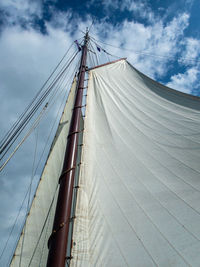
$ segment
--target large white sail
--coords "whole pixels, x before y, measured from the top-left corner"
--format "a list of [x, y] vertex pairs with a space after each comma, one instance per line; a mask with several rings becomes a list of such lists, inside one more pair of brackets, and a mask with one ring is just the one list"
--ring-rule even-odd
[[79, 189], [73, 238], [73, 244], [71, 266], [101, 266], [105, 267], [130, 266], [167, 266], [199, 266], [200, 260], [200, 121], [200, 99], [168, 88], [152, 80], [135, 69], [125, 60], [91, 70], [89, 82], [83, 143], [82, 160], [79, 182]]
[[[57, 199], [58, 189], [58, 181], [61, 174], [65, 152], [67, 139], [74, 101], [76, 89], [76, 80], [75, 78], [63, 113], [51, 149], [48, 159], [44, 168], [40, 182], [28, 216], [26, 224], [19, 241], [14, 255], [11, 264], [12, 267], [26, 267], [30, 266], [33, 267], [46, 266], [48, 251], [47, 245], [48, 239], [52, 231], [52, 227]], [[23, 243], [23, 249], [21, 248]]]

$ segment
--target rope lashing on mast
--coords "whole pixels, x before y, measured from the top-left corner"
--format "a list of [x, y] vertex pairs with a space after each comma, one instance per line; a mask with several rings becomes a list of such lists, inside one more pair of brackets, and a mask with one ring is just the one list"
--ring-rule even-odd
[[[73, 109], [79, 108], [86, 107], [86, 103], [85, 105], [77, 106], [76, 105]], [[83, 89], [85, 88], [80, 88]]]
[[26, 140], [34, 130], [35, 129], [36, 129], [39, 124], [44, 112], [47, 107], [47, 103], [46, 102], [45, 106], [38, 116], [35, 121], [32, 125], [30, 129], [25, 135], [18, 145], [16, 146], [14, 150], [3, 164], [3, 165], [0, 166], [0, 173], [3, 169], [14, 155], [20, 147]]
[[[60, 223], [60, 224], [58, 228], [53, 230], [49, 238], [48, 243], [48, 247], [49, 249], [50, 243], [54, 235], [65, 226], [68, 222], [64, 222]], [[71, 221], [71, 218], [70, 219]]]
[[62, 179], [65, 174], [76, 169], [76, 166], [74, 166], [68, 169], [62, 173], [59, 179], [59, 185]]

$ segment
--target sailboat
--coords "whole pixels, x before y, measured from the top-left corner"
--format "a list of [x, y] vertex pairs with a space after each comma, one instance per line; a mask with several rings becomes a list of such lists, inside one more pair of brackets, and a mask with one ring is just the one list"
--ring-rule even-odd
[[[200, 98], [171, 89], [151, 79], [136, 69], [124, 58], [89, 68], [87, 66], [87, 59], [89, 35], [87, 30], [83, 44], [79, 46], [81, 54], [79, 73], [75, 75], [61, 119], [28, 214], [10, 264], [11, 267], [34, 267], [95, 266], [112, 267], [133, 266], [137, 267], [162, 266], [200, 266], [200, 120]], [[83, 93], [87, 86], [87, 97], [86, 104], [83, 103]], [[86, 109], [83, 115], [83, 105]]]

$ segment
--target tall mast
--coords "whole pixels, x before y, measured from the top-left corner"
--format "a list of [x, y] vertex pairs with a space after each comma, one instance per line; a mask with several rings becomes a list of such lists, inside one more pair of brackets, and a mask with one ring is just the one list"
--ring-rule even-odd
[[82, 53], [79, 71], [78, 80], [78, 86], [74, 105], [70, 127], [66, 149], [64, 162], [63, 166], [63, 170], [60, 179], [60, 184], [55, 215], [54, 219], [53, 230], [52, 234], [49, 240], [49, 252], [47, 264], [47, 267], [65, 267], [67, 246], [68, 240], [69, 228], [71, 211], [73, 191], [74, 184], [75, 170], [77, 160], [78, 140], [79, 127], [81, 115], [81, 110], [83, 94], [85, 73], [86, 69], [87, 48], [88, 40], [88, 32], [87, 30], [84, 39], [84, 44], [82, 47]]

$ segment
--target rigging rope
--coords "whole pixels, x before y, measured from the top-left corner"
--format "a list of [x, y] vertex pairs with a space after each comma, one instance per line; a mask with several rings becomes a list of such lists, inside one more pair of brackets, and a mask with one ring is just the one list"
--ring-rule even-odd
[[7, 159], [0, 167], [0, 172], [2, 171], [7, 164], [17, 151], [20, 147], [30, 135], [33, 131], [38, 125], [45, 110], [46, 106], [45, 104], [45, 106], [36, 119], [29, 130], [25, 135], [18, 145], [16, 146], [14, 150]]
[[[59, 86], [60, 84], [60, 88], [62, 86], [61, 82], [63, 83], [64, 79], [67, 74], [67, 72], [63, 79], [57, 87], [57, 89], [54, 94], [54, 96], [53, 94], [49, 100], [49, 102], [45, 104], [45, 106], [42, 111], [36, 119], [34, 123], [32, 125], [30, 129], [19, 144], [15, 147], [14, 151], [12, 152], [8, 158], [0, 167], [0, 172], [2, 171], [5, 166], [6, 166], [9, 161], [14, 155], [20, 147], [30, 135], [33, 131], [39, 124], [42, 118], [46, 113], [47, 107], [50, 109], [50, 107], [53, 106], [56, 101], [56, 98], [54, 101], [52, 105], [50, 105], [51, 101], [58, 91]], [[73, 74], [74, 74], [76, 69], [77, 69], [77, 65], [76, 64], [74, 71], [73, 71], [71, 76], [68, 80], [60, 93], [57, 97], [61, 94], [67, 85], [70, 79], [71, 81]]]
[[27, 191], [21, 205], [16, 217], [13, 225], [10, 232], [5, 244], [2, 251], [0, 256], [0, 260], [1, 260], [3, 256], [8, 244], [13, 232], [16, 225], [18, 219], [23, 207], [25, 201], [28, 193], [28, 189]]
[[51, 209], [53, 205], [55, 198], [56, 194], [59, 184], [60, 183], [58, 183], [54, 193], [53, 196], [53, 198], [50, 205], [48, 212], [46, 217], [41, 231], [37, 242], [35, 247], [33, 251], [33, 253], [30, 260], [28, 267], [29, 267], [32, 261], [34, 256], [40, 240], [42, 235], [45, 228], [45, 226], [49, 217]]
[[2, 148], [2, 144], [5, 140], [6, 139], [10, 136], [11, 132], [16, 128], [17, 124], [21, 121], [22, 117], [23, 117], [34, 102], [42, 91], [48, 82], [54, 74], [63, 61], [64, 59], [65, 58], [72, 47], [73, 45], [73, 41], [72, 43], [66, 52], [57, 65], [54, 69], [53, 71], [45, 82], [35, 96], [31, 102], [25, 109], [24, 111], [19, 117], [10, 129], [5, 135], [2, 139], [0, 143], [0, 149]]
[[98, 47], [105, 53], [108, 55], [109, 55], [115, 58], [119, 58], [117, 59], [121, 58], [121, 57], [114, 55], [108, 52], [100, 45], [96, 42], [95, 41], [97, 40], [92, 37], [90, 37], [90, 40]]
[[[175, 60], [175, 58], [173, 57], [161, 55], [145, 52], [145, 50], [138, 51], [136, 50], [125, 48], [117, 46], [110, 44], [107, 43], [100, 40], [95, 39], [95, 38], [90, 35], [90, 39], [91, 38], [93, 42], [99, 42], [108, 46], [122, 50], [131, 52], [142, 55], [154, 57], [160, 58], [171, 59]], [[200, 60], [198, 60], [194, 58], [190, 57], [192, 58], [188, 58], [180, 57], [182, 58], [178, 58], [178, 60], [180, 59], [182, 60], [200, 63]]]
[[[94, 52], [96, 58], [96, 65], [98, 65], [99, 63], [98, 57], [96, 52]], [[95, 51], [94, 48], [92, 45], [91, 41], [89, 41], [89, 44], [91, 48], [93, 51]], [[95, 60], [94, 61], [95, 62]], [[95, 63], [94, 64], [95, 64]], [[95, 65], [94, 66], [95, 66]]]
[[29, 122], [33, 116], [39, 108], [51, 91], [51, 90], [56, 84], [68, 68], [71, 64], [77, 55], [79, 51], [77, 51], [72, 57], [68, 64], [64, 66], [47, 89], [45, 91], [41, 97], [36, 103], [23, 120], [20, 124], [16, 129], [12, 135], [5, 141], [1, 147], [1, 149], [0, 153], [2, 153], [5, 149], [5, 151], [0, 159], [1, 161], [10, 148], [16, 140], [20, 134]]
[[[5, 154], [16, 139], [19, 135], [21, 132], [25, 127], [30, 120], [41, 105], [42, 103], [46, 98], [49, 94], [51, 90], [56, 83], [63, 74], [64, 72], [69, 66], [77, 54], [79, 52], [77, 52], [66, 67], [63, 67], [63, 69], [61, 71], [53, 81], [52, 83], [46, 90], [41, 97], [37, 102], [36, 104], [30, 111], [25, 118], [20, 124], [18, 128], [16, 130], [8, 140], [3, 146], [1, 149], [0, 153], [2, 153], [8, 146], [8, 148], [1, 158], [0, 161], [4, 156]], [[15, 138], [16, 134], [18, 136]], [[8, 144], [12, 143], [11, 144], [11, 145]], [[14, 141], [13, 140], [14, 138]]]
[[[26, 218], [25, 216], [26, 220], [29, 214], [29, 209], [31, 197], [32, 186], [33, 182], [34, 174], [34, 170], [36, 159], [37, 150], [38, 144], [38, 130], [37, 128], [36, 139], [36, 143], [34, 152], [34, 156], [32, 168], [32, 172], [30, 184], [29, 188], [28, 199], [26, 213]], [[20, 256], [19, 267], [21, 267], [23, 251], [25, 237], [26, 229], [26, 224], [25, 224], [24, 228], [23, 232], [24, 231], [22, 242], [21, 251]]]

